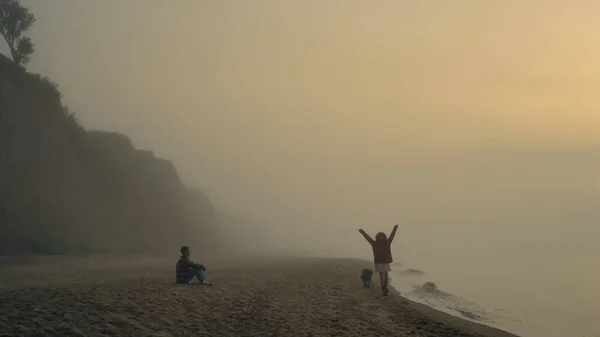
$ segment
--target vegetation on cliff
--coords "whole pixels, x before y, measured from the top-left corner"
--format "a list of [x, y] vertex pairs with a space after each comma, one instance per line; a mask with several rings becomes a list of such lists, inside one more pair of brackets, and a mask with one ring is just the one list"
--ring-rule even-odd
[[181, 181], [172, 162], [155, 157], [151, 151], [137, 150], [127, 136], [113, 132], [85, 130], [63, 103], [57, 85], [37, 74], [28, 73], [22, 66], [33, 51], [33, 42], [22, 35], [36, 20], [17, 0], [0, 0], [0, 31], [9, 45], [12, 55], [12, 60], [0, 54], [0, 254], [27, 253], [46, 253], [135, 252], [148, 252], [177, 251], [180, 244], [197, 245], [200, 249], [213, 250], [215, 241], [217, 216], [208, 199], [201, 192], [188, 189]]

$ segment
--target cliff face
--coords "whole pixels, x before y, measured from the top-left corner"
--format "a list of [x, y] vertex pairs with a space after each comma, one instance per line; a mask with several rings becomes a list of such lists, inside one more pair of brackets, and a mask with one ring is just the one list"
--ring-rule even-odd
[[208, 199], [199, 192], [187, 189], [182, 183], [172, 163], [155, 157], [152, 152], [135, 149], [130, 139], [118, 133], [84, 130], [62, 104], [60, 94], [51, 82], [17, 67], [7, 58], [0, 56], [0, 254], [21, 253], [84, 253], [88, 251], [135, 252], [176, 252], [181, 244], [199, 246], [195, 250], [212, 250], [211, 243], [216, 242], [216, 215]]

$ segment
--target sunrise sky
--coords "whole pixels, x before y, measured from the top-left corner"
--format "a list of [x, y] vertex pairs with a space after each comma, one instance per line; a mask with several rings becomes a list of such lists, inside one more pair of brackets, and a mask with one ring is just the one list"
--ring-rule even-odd
[[[268, 223], [271, 231], [289, 233], [302, 246], [310, 237], [317, 246], [338, 239], [362, 245], [355, 229], [382, 230], [401, 222], [408, 254], [422, 257], [423, 243], [443, 244], [450, 254], [466, 254], [461, 247], [470, 245], [494, 256], [493, 247], [509, 245], [517, 250], [536, 243], [543, 252], [554, 252], [557, 245], [571, 245], [585, 253], [597, 249], [600, 190], [600, 62], [600, 1], [358, 1], [354, 0], [298, 1], [276, 0], [246, 1], [144, 0], [113, 1], [23, 0], [39, 20], [30, 33], [37, 46], [29, 68], [58, 82], [65, 102], [87, 128], [119, 131], [128, 134], [139, 148], [152, 149], [157, 155], [173, 160], [186, 183], [201, 187], [220, 209]], [[462, 233], [459, 242], [448, 242], [447, 235]]]

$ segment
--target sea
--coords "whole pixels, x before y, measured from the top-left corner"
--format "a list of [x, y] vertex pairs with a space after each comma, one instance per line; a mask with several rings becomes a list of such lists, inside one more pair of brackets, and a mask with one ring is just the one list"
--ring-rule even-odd
[[[392, 286], [408, 299], [422, 303], [458, 317], [501, 329], [523, 337], [600, 337], [600, 256], [584, 256], [560, 261], [551, 261], [546, 265], [531, 265], [514, 263], [506, 266], [490, 263], [489, 268], [480, 267], [473, 270], [464, 269], [460, 263], [449, 263], [441, 267], [437, 264], [422, 265], [417, 262], [402, 261], [393, 265], [390, 277]], [[370, 260], [368, 256], [360, 256], [365, 259]]]

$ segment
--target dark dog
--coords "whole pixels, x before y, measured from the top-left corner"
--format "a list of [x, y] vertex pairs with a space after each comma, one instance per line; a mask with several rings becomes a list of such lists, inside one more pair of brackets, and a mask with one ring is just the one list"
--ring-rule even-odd
[[373, 275], [373, 271], [370, 269], [364, 268], [361, 273], [361, 277], [360, 277], [363, 283], [363, 287], [366, 288], [370, 288], [372, 275]]

